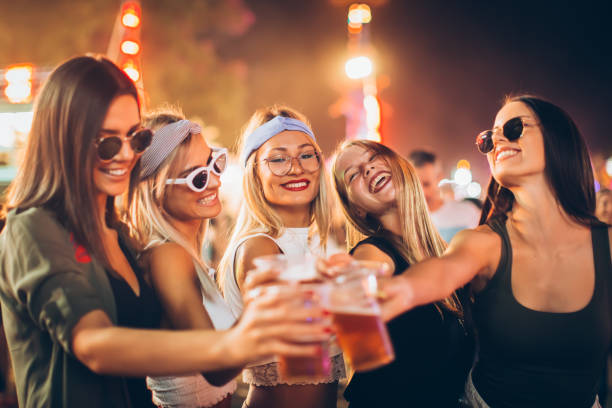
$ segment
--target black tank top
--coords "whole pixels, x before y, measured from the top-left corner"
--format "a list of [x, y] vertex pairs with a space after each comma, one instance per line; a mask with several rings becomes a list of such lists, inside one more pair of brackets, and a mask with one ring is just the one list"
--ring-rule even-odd
[[[113, 272], [107, 271], [115, 299], [117, 314], [118, 326], [142, 329], [159, 329], [161, 321], [162, 307], [153, 289], [144, 279], [142, 270], [125, 244], [119, 239], [121, 249], [137, 277], [140, 290], [140, 296], [136, 296], [132, 289], [125, 280], [119, 277]], [[144, 377], [126, 377], [124, 379], [131, 402], [133, 408], [147, 407], [154, 408], [151, 392], [147, 389]]]
[[514, 298], [511, 287], [512, 249], [504, 221], [494, 218], [487, 225], [502, 238], [501, 258], [496, 272], [483, 291], [477, 294], [473, 310], [480, 346], [479, 359], [473, 371], [473, 382], [480, 395], [491, 407], [558, 407], [585, 408], [593, 405], [612, 339], [612, 263], [610, 255], [607, 227], [592, 227], [591, 231], [595, 271], [595, 288], [590, 302], [581, 310], [568, 313], [541, 312], [524, 307]]
[[[456, 315], [441, 307], [442, 314], [434, 305], [430, 304], [414, 308], [391, 320], [387, 325], [396, 356], [393, 362], [383, 367], [371, 371], [355, 373], [345, 391], [344, 396], [349, 402], [349, 408], [396, 407], [419, 407], [456, 408], [463, 391], [466, 378], [473, 361], [474, 337], [470, 322], [463, 324]], [[374, 236], [361, 241], [351, 252], [360, 245], [367, 244], [373, 245], [385, 253], [393, 260], [395, 268], [394, 274], [399, 275], [409, 267], [408, 262], [386, 237]], [[462, 291], [457, 291], [465, 311], [469, 309]]]

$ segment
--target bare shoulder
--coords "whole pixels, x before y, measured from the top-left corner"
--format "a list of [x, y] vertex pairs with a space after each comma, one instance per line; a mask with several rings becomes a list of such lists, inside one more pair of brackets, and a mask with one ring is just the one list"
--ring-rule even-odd
[[475, 228], [463, 230], [457, 233], [450, 242], [444, 256], [460, 257], [470, 261], [478, 271], [478, 275], [487, 279], [493, 276], [498, 266], [501, 254], [501, 248], [502, 244], [501, 237], [487, 225], [481, 225]]
[[256, 236], [246, 240], [237, 248], [235, 260], [235, 274], [236, 280], [241, 288], [248, 271], [254, 268], [253, 260], [260, 256], [281, 254], [282, 252], [276, 243], [270, 238], [266, 236]]
[[[195, 276], [194, 262], [190, 254], [180, 245], [172, 242], [168, 242], [151, 249], [149, 254], [150, 264], [150, 271], [154, 281], [170, 275], [176, 277], [191, 277]], [[171, 275], [168, 271], [172, 271]]]
[[355, 259], [362, 260], [371, 260], [385, 262], [390, 266], [392, 275], [395, 271], [395, 266], [393, 261], [391, 257], [374, 245], [366, 243], [357, 246], [352, 254]]
[[493, 231], [488, 225], [481, 225], [473, 229], [467, 229], [459, 231], [452, 239], [449, 244], [449, 248], [454, 247], [465, 246], [469, 247], [476, 246], [480, 246], [484, 245], [488, 247], [493, 246], [502, 242], [498, 234]]

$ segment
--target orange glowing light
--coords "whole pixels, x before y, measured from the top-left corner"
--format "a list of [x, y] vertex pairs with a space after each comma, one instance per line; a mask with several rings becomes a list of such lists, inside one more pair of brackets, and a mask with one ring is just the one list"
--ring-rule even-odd
[[129, 61], [124, 64], [122, 68], [125, 73], [135, 82], [139, 80], [140, 78], [140, 73], [134, 62], [130, 61]]
[[140, 24], [140, 8], [138, 4], [134, 3], [126, 3], [123, 7], [121, 21], [124, 26], [130, 28], [137, 28]]
[[461, 168], [469, 170], [471, 166], [468, 160], [462, 159], [457, 163], [457, 167], [458, 169]]
[[135, 55], [139, 53], [140, 51], [140, 46], [138, 42], [129, 40], [128, 40], [121, 42], [121, 50], [124, 54], [131, 55]]
[[32, 86], [33, 66], [29, 64], [24, 64], [22, 65], [16, 65], [8, 68], [5, 73], [5, 78], [7, 85], [4, 90], [4, 92], [10, 103], [25, 103], [29, 102], [32, 96]]
[[371, 12], [370, 7], [366, 4], [354, 4], [349, 7], [348, 17], [349, 23], [356, 24], [366, 24], [370, 22], [372, 17], [371, 16]]

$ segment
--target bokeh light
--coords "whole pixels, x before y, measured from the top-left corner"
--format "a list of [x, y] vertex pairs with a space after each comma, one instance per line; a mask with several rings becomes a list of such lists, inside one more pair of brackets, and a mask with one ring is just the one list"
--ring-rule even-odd
[[348, 60], [345, 65], [345, 71], [347, 76], [352, 79], [357, 79], [364, 78], [370, 75], [373, 70], [373, 66], [372, 62], [369, 57], [364, 56], [360, 56]]

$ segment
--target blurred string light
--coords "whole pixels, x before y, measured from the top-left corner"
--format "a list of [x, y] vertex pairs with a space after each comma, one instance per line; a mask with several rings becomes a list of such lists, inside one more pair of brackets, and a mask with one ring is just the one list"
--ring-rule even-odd
[[610, 176], [612, 177], [612, 157], [611, 157], [607, 159], [605, 169], [606, 167], [606, 173]]
[[122, 67], [123, 71], [133, 80], [131, 81], [137, 82], [140, 78], [140, 73], [137, 67], [133, 61], [129, 60], [129, 61], [125, 63]]
[[29, 64], [23, 64], [21, 65], [15, 65], [7, 69], [4, 76], [7, 84], [4, 90], [6, 96], [10, 102], [16, 104], [30, 102], [32, 95], [33, 66]]
[[475, 198], [479, 198], [481, 194], [482, 190], [482, 189], [481, 185], [477, 182], [473, 181], [468, 184], [466, 189], [468, 197]]
[[5, 149], [14, 149], [16, 145], [16, 141], [21, 138], [25, 138], [30, 131], [33, 116], [32, 112], [7, 112], [3, 113], [0, 113], [0, 150]]
[[471, 167], [470, 164], [468, 160], [462, 159], [463, 160], [459, 160], [458, 164], [457, 162], [457, 166], [458, 170], [460, 168], [468, 169], [468, 171]]
[[124, 6], [121, 21], [123, 25], [128, 28], [137, 28], [140, 24], [140, 8], [138, 4], [134, 3], [126, 3]]
[[371, 12], [370, 7], [366, 4], [352, 4], [349, 8], [348, 16], [348, 20], [349, 24], [357, 25], [358, 24], [368, 24], [371, 20]]
[[378, 130], [380, 126], [380, 105], [377, 98], [372, 95], [368, 95], [364, 97], [364, 106], [366, 114], [366, 126], [368, 130], [368, 139], [378, 141], [380, 141], [380, 134]]
[[136, 41], [126, 40], [121, 43], [121, 51], [125, 54], [131, 55], [135, 55], [139, 53], [140, 49], [140, 45]]
[[373, 70], [373, 66], [372, 62], [369, 57], [363, 56], [359, 56], [348, 60], [345, 65], [345, 71], [347, 76], [352, 79], [359, 79], [364, 78], [372, 74]]
[[359, 34], [362, 29], [362, 25], [371, 22], [371, 14], [370, 7], [366, 4], [353, 4], [349, 7], [348, 18], [348, 23], [347, 27], [350, 34]]
[[472, 180], [472, 174], [470, 170], [468, 169], [462, 168], [458, 168], [454, 173], [453, 177], [453, 181], [459, 186], [465, 186], [469, 185]]

